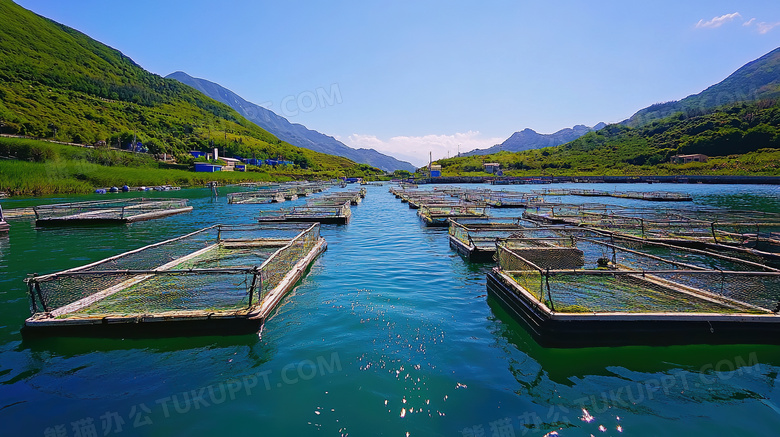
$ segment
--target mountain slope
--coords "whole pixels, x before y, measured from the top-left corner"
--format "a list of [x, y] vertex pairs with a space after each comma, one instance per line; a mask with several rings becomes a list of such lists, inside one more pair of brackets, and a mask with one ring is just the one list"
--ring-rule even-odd
[[311, 130], [300, 124], [291, 123], [286, 119], [267, 109], [247, 101], [232, 91], [208, 80], [192, 77], [180, 70], [165, 77], [169, 79], [173, 79], [192, 87], [215, 100], [226, 104], [254, 123], [285, 141], [291, 144], [324, 153], [346, 157], [356, 162], [368, 164], [389, 172], [400, 169], [414, 172], [415, 167], [411, 164], [380, 153], [372, 149], [352, 149], [334, 138], [323, 134], [315, 130]]
[[583, 125], [577, 125], [571, 128], [562, 129], [552, 134], [540, 134], [529, 128], [523, 130], [515, 133], [502, 143], [486, 149], [476, 149], [461, 155], [465, 156], [484, 155], [496, 153], [502, 151], [516, 152], [547, 147], [551, 147], [563, 144], [578, 138], [587, 133], [594, 130], [598, 130], [604, 127], [605, 123], [600, 123], [591, 128]]
[[700, 93], [689, 96], [681, 100], [657, 104], [640, 110], [623, 123], [631, 127], [637, 127], [657, 119], [663, 118], [682, 111], [688, 115], [702, 114], [713, 108], [737, 102], [747, 102], [765, 99], [773, 99], [780, 98], [780, 47], [763, 56], [746, 64], [722, 81], [706, 89]]
[[[477, 156], [454, 158], [437, 161], [443, 168], [443, 174], [450, 175], [481, 172], [484, 159], [500, 163], [505, 175], [578, 175], [727, 174], [779, 176], [780, 169], [780, 102], [761, 101], [733, 104], [712, 109], [704, 114], [692, 116], [680, 113], [634, 128], [619, 124], [611, 124], [597, 131], [592, 131], [573, 141], [555, 147], [511, 153], [505, 151], [485, 157]], [[680, 154], [703, 154], [709, 156], [709, 161], [684, 164], [673, 163], [671, 157]]]
[[165, 79], [146, 71], [120, 52], [88, 37], [83, 33], [35, 14], [7, 0], [0, 0], [0, 84], [0, 132], [25, 135], [88, 144], [105, 141], [112, 145], [127, 145], [135, 136], [144, 143], [151, 153], [169, 153], [185, 161], [191, 149], [207, 150], [213, 144], [229, 155], [253, 155], [259, 158], [281, 156], [304, 167], [316, 170], [339, 170], [356, 167], [355, 163], [344, 158], [328, 156], [286, 144], [268, 132], [248, 121], [232, 109], [177, 81]]

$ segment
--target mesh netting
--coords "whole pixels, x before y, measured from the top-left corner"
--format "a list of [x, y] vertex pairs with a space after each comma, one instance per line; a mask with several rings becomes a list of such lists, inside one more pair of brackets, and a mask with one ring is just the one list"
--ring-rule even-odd
[[715, 244], [745, 248], [771, 253], [780, 253], [780, 214], [754, 211], [720, 210], [697, 208], [682, 209], [664, 208], [628, 208], [611, 205], [585, 204], [581, 205], [543, 205], [538, 208], [526, 210], [524, 216], [538, 220], [555, 220], [572, 225], [602, 230], [622, 235], [631, 236], [652, 240], [675, 242], [679, 244]]
[[351, 215], [351, 210], [347, 203], [339, 205], [318, 205], [314, 204], [300, 207], [295, 207], [285, 216], [289, 219], [334, 219], [341, 218], [347, 220]]
[[248, 309], [250, 305], [259, 303], [264, 292], [274, 288], [293, 266], [310, 251], [319, 240], [319, 228], [317, 224], [307, 226], [280, 223], [271, 225], [237, 226], [214, 226], [180, 237], [123, 254], [79, 268], [28, 279], [32, 312], [49, 312], [56, 317], [78, 317], [113, 314], [151, 314], [178, 311], [229, 311]]
[[451, 204], [449, 205], [421, 205], [418, 214], [428, 223], [433, 223], [446, 224], [449, 217], [486, 217], [485, 207], [466, 204]]
[[187, 208], [187, 199], [174, 199], [154, 200], [139, 198], [134, 199], [79, 202], [39, 206], [34, 207], [36, 218], [43, 221], [50, 220], [123, 220], [145, 214], [156, 213], [170, 210]]
[[259, 191], [243, 192], [231, 193], [227, 196], [229, 204], [248, 204], [282, 202], [286, 200], [286, 196], [297, 198], [297, 194], [291, 194], [287, 191], [267, 189]]
[[269, 291], [276, 287], [293, 266], [314, 248], [320, 239], [319, 226], [312, 226], [308, 231], [301, 234], [291, 241], [288, 245], [277, 251], [261, 265], [262, 291], [261, 299]]
[[610, 238], [577, 237], [569, 240], [574, 245], [565, 248], [566, 238], [553, 243], [557, 246], [540, 246], [533, 240], [510, 240], [499, 243], [497, 257], [501, 270], [511, 276], [516, 283], [554, 310], [562, 312], [668, 312], [767, 313], [775, 309], [780, 301], [780, 271], [751, 264], [738, 259], [725, 257], [715, 258], [701, 252], [666, 246], [648, 246], [644, 251], [613, 245]]

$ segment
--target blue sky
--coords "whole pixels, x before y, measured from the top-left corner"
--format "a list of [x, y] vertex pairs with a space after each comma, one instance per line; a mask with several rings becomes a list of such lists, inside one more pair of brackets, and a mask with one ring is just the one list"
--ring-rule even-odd
[[780, 4], [776, 1], [572, 1], [404, 2], [347, 1], [149, 0], [120, 1], [92, 0], [15, 0], [23, 7], [79, 30], [125, 53], [147, 70], [163, 76], [178, 70], [222, 84], [250, 101], [260, 104], [291, 120], [337, 138], [352, 147], [373, 148], [419, 165], [426, 162], [431, 151], [434, 159], [496, 144], [525, 127], [547, 134], [572, 125], [622, 121], [637, 110], [657, 102], [677, 100], [719, 82], [741, 66], [780, 46]]

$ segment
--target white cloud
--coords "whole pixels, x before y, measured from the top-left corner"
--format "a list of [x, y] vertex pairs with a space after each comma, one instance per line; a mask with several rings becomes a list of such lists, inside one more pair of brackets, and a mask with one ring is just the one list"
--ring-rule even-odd
[[765, 22], [761, 22], [756, 24], [759, 34], [765, 34], [772, 30], [775, 27], [780, 26], [780, 22], [770, 23]]
[[355, 148], [370, 148], [411, 163], [418, 167], [427, 164], [429, 160], [429, 153], [432, 154], [433, 160], [457, 155], [458, 150], [462, 153], [478, 148], [487, 148], [503, 142], [505, 138], [483, 138], [478, 131], [469, 131], [462, 133], [457, 133], [450, 135], [396, 136], [385, 140], [372, 135], [354, 134], [345, 139], [337, 138], [349, 146]]
[[741, 18], [741, 14], [735, 11], [734, 13], [723, 15], [719, 17], [715, 17], [708, 21], [701, 20], [694, 26], [697, 28], [717, 28], [737, 18]]
[[756, 22], [756, 18], [752, 18], [749, 20], [744, 22], [742, 26], [748, 27], [755, 26], [759, 34], [765, 34], [771, 31], [774, 27], [780, 26], [780, 22], [768, 23], [770, 22]]

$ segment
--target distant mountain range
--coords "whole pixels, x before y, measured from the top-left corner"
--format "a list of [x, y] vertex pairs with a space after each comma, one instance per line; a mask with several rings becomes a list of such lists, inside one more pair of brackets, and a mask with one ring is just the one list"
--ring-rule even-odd
[[571, 128], [565, 128], [551, 134], [540, 134], [532, 129], [528, 128], [515, 133], [502, 143], [486, 149], [476, 149], [460, 155], [464, 156], [485, 155], [496, 153], [503, 151], [516, 152], [534, 149], [557, 146], [574, 140], [589, 132], [600, 129], [606, 126], [604, 123], [599, 123], [592, 127], [583, 125], [577, 125]]
[[691, 95], [681, 100], [656, 104], [640, 110], [622, 123], [630, 127], [637, 127], [682, 111], [688, 116], [699, 115], [719, 106], [740, 102], [748, 102], [766, 99], [780, 99], [780, 47], [763, 56], [746, 64], [722, 81], [697, 94]]
[[211, 98], [228, 105], [250, 121], [290, 144], [323, 153], [345, 157], [359, 163], [367, 164], [387, 172], [399, 170], [415, 171], [416, 167], [408, 162], [402, 161], [371, 149], [353, 149], [332, 137], [310, 129], [300, 124], [290, 122], [286, 119], [263, 107], [247, 101], [232, 91], [216, 83], [203, 79], [192, 77], [180, 70], [165, 77], [169, 79], [174, 79], [199, 91]]

